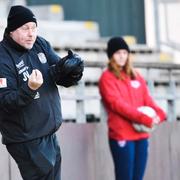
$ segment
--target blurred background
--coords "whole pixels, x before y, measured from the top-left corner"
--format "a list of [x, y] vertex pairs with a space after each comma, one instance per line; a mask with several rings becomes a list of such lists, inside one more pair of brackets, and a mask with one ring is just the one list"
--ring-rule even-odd
[[[178, 139], [180, 134], [180, 126], [179, 124], [180, 114], [180, 39], [179, 35], [180, 29], [180, 0], [75, 0], [0, 0], [0, 40], [2, 40], [8, 14], [9, 10], [12, 5], [25, 5], [33, 11], [38, 20], [38, 33], [51, 43], [56, 52], [62, 57], [67, 54], [67, 50], [70, 49], [79, 54], [85, 61], [85, 68], [84, 75], [78, 86], [67, 88], [59, 87], [59, 91], [62, 99], [62, 106], [64, 122], [57, 134], [61, 145], [62, 155], [63, 159], [62, 164], [62, 180], [114, 180], [113, 165], [109, 150], [107, 137], [106, 114], [104, 110], [98, 90], [98, 80], [108, 61], [106, 54], [106, 44], [109, 38], [113, 36], [123, 36], [130, 47], [133, 61], [135, 66], [144, 76], [147, 81], [150, 91], [156, 101], [168, 114], [167, 122], [161, 125], [156, 131], [152, 133], [149, 150], [150, 155], [145, 176], [145, 180], [180, 180], [180, 172], [178, 168], [180, 165], [180, 147]], [[1, 180], [21, 180], [20, 174], [14, 161], [7, 153], [4, 146], [0, 144], [0, 174]]]
[[[1, 36], [2, 38], [3, 29], [6, 23], [6, 17], [11, 5], [20, 4], [30, 7], [36, 15], [40, 22], [38, 23], [40, 34], [48, 38], [54, 46], [60, 46], [62, 49], [64, 45], [75, 44], [76, 46], [78, 42], [85, 41], [95, 41], [99, 43], [112, 36], [124, 36], [130, 45], [138, 44], [142, 44], [155, 49], [161, 50], [163, 53], [160, 58], [164, 60], [172, 60], [170, 56], [174, 57], [173, 61], [178, 61], [180, 46], [180, 41], [178, 37], [178, 33], [180, 30], [180, 25], [179, 0], [118, 0], [120, 1], [115, 0], [111, 1], [107, 0], [93, 0], [89, 1], [85, 0], [37, 0], [0, 0], [0, 18], [2, 19], [1, 24]], [[54, 31], [58, 34], [53, 34]]]

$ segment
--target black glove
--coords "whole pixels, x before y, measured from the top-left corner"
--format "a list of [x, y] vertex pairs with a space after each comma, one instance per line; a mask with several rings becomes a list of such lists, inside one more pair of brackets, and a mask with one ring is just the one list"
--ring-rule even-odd
[[68, 55], [63, 58], [54, 65], [50, 67], [50, 72], [54, 79], [57, 84], [60, 85], [67, 87], [71, 86], [72, 85], [76, 85], [77, 83], [82, 77], [84, 69], [84, 63], [82, 59], [76, 54], [74, 54], [70, 49], [68, 52]]
[[83, 74], [81, 72], [81, 74], [74, 76], [67, 76], [59, 79], [58, 82], [55, 82], [59, 85], [61, 85], [65, 87], [69, 87], [73, 85], [77, 85], [79, 80], [81, 79]]

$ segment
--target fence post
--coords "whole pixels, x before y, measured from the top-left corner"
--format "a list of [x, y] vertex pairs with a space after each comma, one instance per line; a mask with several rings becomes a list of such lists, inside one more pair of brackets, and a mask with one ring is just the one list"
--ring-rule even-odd
[[76, 100], [76, 122], [81, 123], [86, 123], [85, 107], [85, 101], [84, 103], [85, 97], [85, 84], [84, 80], [81, 80], [76, 87], [76, 97], [77, 95]]
[[172, 74], [172, 70], [169, 70], [169, 87], [168, 92], [170, 96], [167, 101], [168, 105], [168, 111], [167, 109], [168, 113], [167, 112], [168, 116], [168, 121], [175, 121], [176, 119], [176, 109], [175, 111], [176, 105], [175, 101], [176, 99], [176, 85], [174, 80], [173, 79]]
[[153, 80], [149, 77], [151, 76], [150, 73], [151, 69], [149, 68], [147, 68], [147, 79], [148, 87], [152, 96], [154, 95], [154, 80]]

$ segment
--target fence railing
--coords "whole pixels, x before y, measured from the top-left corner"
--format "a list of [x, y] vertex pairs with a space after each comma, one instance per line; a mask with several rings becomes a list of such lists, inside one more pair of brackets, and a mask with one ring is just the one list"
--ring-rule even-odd
[[[168, 121], [172, 121], [177, 119], [178, 115], [176, 111], [177, 107], [176, 103], [180, 98], [180, 90], [178, 93], [178, 88], [180, 84], [180, 65], [178, 64], [166, 63], [135, 62], [134, 64], [135, 68], [138, 68], [141, 72], [142, 70], [143, 75], [147, 81], [150, 92], [153, 97], [159, 102], [161, 102], [160, 105], [162, 105], [168, 115]], [[76, 94], [72, 96], [68, 94], [63, 94], [62, 96], [62, 100], [72, 100], [76, 101], [76, 113], [75, 122], [82, 123], [86, 123], [87, 121], [87, 115], [85, 111], [85, 101], [92, 100], [96, 100], [100, 101], [100, 106], [96, 108], [100, 108], [100, 113], [98, 119], [100, 119], [100, 121], [104, 121], [106, 116], [103, 106], [101, 102], [101, 98], [99, 94], [94, 95], [85, 95], [85, 88], [89, 88], [87, 86], [86, 84], [91, 84], [89, 85], [88, 86], [96, 86], [96, 88], [98, 88], [97, 86], [99, 77], [98, 76], [94, 81], [94, 82], [89, 83], [84, 79], [80, 81], [78, 86], [75, 86], [76, 92]], [[98, 62], [85, 62], [85, 68], [100, 68], [102, 71], [106, 66], [106, 62], [96, 61]], [[161, 90], [157, 92], [156, 89], [161, 86]]]

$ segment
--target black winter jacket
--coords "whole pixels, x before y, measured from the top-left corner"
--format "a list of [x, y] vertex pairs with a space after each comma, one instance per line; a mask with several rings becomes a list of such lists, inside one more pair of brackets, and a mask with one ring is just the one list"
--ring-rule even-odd
[[[4, 36], [4, 38], [0, 44], [0, 129], [2, 136], [2, 142], [5, 144], [29, 141], [50, 134], [54, 133], [60, 126], [62, 121], [61, 112], [60, 98], [58, 93], [58, 89], [49, 72], [49, 67], [57, 62], [60, 58], [55, 53], [47, 41], [40, 37], [38, 37], [32, 49], [28, 50], [20, 46], [16, 43], [8, 36]], [[43, 84], [39, 89], [35, 91], [30, 89], [27, 84], [29, 75], [30, 75], [33, 69], [37, 69], [41, 71], [44, 80]]]

